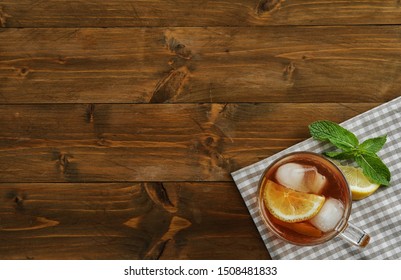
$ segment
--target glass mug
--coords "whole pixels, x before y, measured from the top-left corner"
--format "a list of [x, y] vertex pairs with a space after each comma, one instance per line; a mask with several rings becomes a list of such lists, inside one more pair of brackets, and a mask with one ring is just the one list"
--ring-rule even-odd
[[[357, 246], [364, 247], [369, 243], [370, 237], [362, 230], [348, 222], [351, 211], [352, 203], [352, 198], [349, 186], [344, 176], [338, 167], [332, 162], [323, 156], [319, 154], [311, 152], [294, 152], [285, 155], [274, 161], [263, 173], [259, 182], [258, 193], [258, 205], [261, 215], [265, 224], [271, 232], [280, 238], [290, 243], [303, 246], [320, 244], [328, 241], [338, 236]], [[266, 199], [270, 200], [269, 204], [280, 205], [286, 207], [286, 204], [279, 204], [288, 198], [288, 192], [297, 195], [298, 192], [307, 193], [306, 198], [312, 193], [325, 198], [323, 205], [314, 216], [307, 220], [298, 221], [284, 220], [277, 216], [269, 210], [264, 201]], [[275, 194], [265, 198], [265, 190], [268, 186]], [[294, 207], [291, 204], [287, 207]]]

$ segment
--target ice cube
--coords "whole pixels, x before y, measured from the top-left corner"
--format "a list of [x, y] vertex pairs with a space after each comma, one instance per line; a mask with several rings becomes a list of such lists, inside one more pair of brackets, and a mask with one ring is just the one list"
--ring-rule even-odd
[[282, 165], [277, 169], [276, 174], [276, 178], [279, 184], [291, 189], [302, 192], [310, 192], [316, 194], [321, 194], [324, 187], [326, 183], [326, 178], [318, 172], [316, 167], [307, 165], [303, 165], [295, 163], [287, 163]]
[[332, 198], [328, 198], [320, 210], [318, 214], [311, 219], [310, 222], [314, 226], [324, 232], [328, 232], [334, 230], [337, 225], [340, 221], [343, 216], [344, 212], [344, 206], [342, 202], [336, 199]]
[[276, 174], [276, 179], [278, 183], [288, 188], [298, 191], [304, 192], [308, 192], [309, 190], [305, 186], [303, 183], [304, 179], [304, 175], [305, 171], [303, 165], [302, 165], [295, 163], [287, 163], [282, 165], [277, 169]]
[[316, 167], [312, 167], [305, 169], [306, 170], [304, 178], [303, 184], [308, 187], [309, 191], [315, 194], [321, 194], [326, 184], [326, 177], [321, 174], [318, 172]]

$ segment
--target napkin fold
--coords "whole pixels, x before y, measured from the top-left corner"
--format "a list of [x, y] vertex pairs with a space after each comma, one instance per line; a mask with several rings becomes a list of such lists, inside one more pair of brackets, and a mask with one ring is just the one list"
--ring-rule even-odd
[[299, 246], [287, 243], [273, 235], [264, 224], [259, 214], [257, 204], [257, 191], [259, 178], [264, 170], [274, 160], [289, 152], [306, 150], [320, 153], [329, 149], [332, 145], [316, 141], [311, 138], [297, 144], [272, 156], [236, 171], [231, 174], [246, 204], [256, 226], [270, 254], [273, 259], [301, 259], [316, 260], [328, 259], [332, 260], [339, 259], [401, 259], [401, 96], [389, 102], [383, 104], [344, 122], [341, 125], [356, 134], [361, 142], [368, 138], [380, 136], [387, 134], [387, 142], [379, 154], [383, 161], [389, 168], [392, 175], [390, 186], [386, 187], [381, 187], [372, 195], [362, 200], [353, 202], [349, 222], [366, 231], [371, 237], [370, 244], [362, 249], [350, 244], [339, 237], [333, 239], [323, 244], [315, 246]]

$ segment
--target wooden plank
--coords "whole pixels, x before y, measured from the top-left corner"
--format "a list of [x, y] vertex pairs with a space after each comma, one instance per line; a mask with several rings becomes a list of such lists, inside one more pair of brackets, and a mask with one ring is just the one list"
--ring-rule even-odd
[[232, 181], [229, 173], [271, 155], [310, 136], [306, 125], [318, 119], [326, 119], [341, 122], [378, 105], [377, 103], [313, 104], [262, 103], [258, 104], [243, 103], [237, 104], [112, 104], [3, 105], [0, 108], [0, 182], [59, 182], [126, 181]]
[[97, 29], [4, 29], [0, 32], [0, 100], [2, 104], [12, 103], [114, 103], [211, 102], [339, 102], [383, 102], [398, 96], [401, 91], [400, 75], [401, 69], [401, 27], [292, 27], [264, 28], [205, 28]]
[[0, 259], [267, 259], [269, 255], [257, 231], [238, 191], [233, 183], [141, 183], [131, 184], [127, 183], [57, 184], [4, 184], [0, 185]]
[[179, 0], [172, 1], [146, 0], [135, 1], [127, 0], [117, 0], [109, 1], [95, 0], [87, 1], [79, 0], [75, 1], [61, 0], [36, 1], [31, 0], [2, 0], [0, 4], [0, 26], [5, 27], [105, 27], [128, 26], [260, 26], [283, 25], [326, 25], [379, 24], [401, 24], [400, 2], [392, 0], [376, 1], [370, 0], [352, 1], [332, 0], [328, 1], [314, 0], [299, 0], [295, 1], [275, 0], [231, 0], [201, 1]]

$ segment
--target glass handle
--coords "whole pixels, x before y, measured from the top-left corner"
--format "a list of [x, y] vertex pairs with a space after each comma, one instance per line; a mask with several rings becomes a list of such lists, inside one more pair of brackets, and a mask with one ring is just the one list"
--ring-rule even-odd
[[357, 227], [350, 223], [347, 223], [339, 235], [344, 239], [352, 244], [360, 247], [364, 247], [368, 244], [370, 240], [370, 236], [365, 232]]

